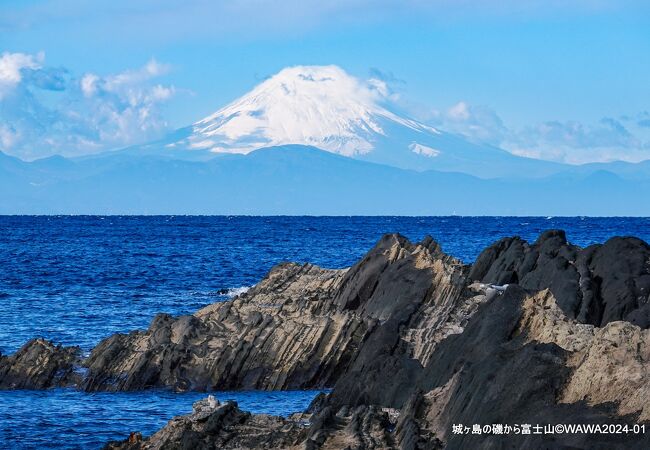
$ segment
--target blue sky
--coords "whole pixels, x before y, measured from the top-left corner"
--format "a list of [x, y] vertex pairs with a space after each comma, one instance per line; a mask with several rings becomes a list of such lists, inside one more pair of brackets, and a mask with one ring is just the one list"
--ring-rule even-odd
[[0, 150], [29, 159], [54, 153], [81, 154], [153, 139], [166, 131], [194, 122], [248, 91], [257, 83], [286, 66], [302, 64], [336, 64], [359, 78], [382, 77], [397, 95], [393, 107], [428, 123], [526, 155], [571, 162], [620, 159], [650, 159], [650, 7], [647, 2], [594, 0], [574, 1], [378, 1], [356, 0], [323, 2], [303, 1], [234, 0], [229, 2], [148, 0], [134, 1], [2, 1], [0, 12]]

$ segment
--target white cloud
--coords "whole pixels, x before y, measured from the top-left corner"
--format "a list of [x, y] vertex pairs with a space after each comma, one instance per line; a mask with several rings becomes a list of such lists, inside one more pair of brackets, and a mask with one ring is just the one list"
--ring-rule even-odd
[[485, 106], [477, 105], [471, 105], [464, 101], [460, 101], [445, 110], [426, 110], [422, 115], [424, 120], [437, 127], [446, 131], [459, 134], [474, 142], [486, 143], [493, 145], [499, 145], [504, 139], [508, 132], [501, 118], [491, 109]]
[[576, 121], [548, 121], [511, 132], [508, 136], [506, 141], [502, 143], [503, 147], [518, 155], [574, 163], [601, 161], [623, 160], [636, 162], [650, 158], [650, 146], [647, 133], [632, 122], [627, 126], [620, 120], [607, 117], [594, 124], [586, 124]]
[[92, 97], [97, 91], [97, 82], [99, 81], [99, 77], [96, 74], [88, 73], [83, 76], [80, 82], [80, 86], [83, 94], [87, 97]]
[[446, 109], [425, 109], [420, 105], [410, 106], [416, 117], [440, 129], [458, 134], [472, 141], [500, 147], [517, 155], [574, 164], [620, 160], [635, 162], [650, 159], [650, 114], [644, 112], [619, 118], [605, 117], [595, 123], [590, 124], [577, 121], [548, 121], [519, 128], [508, 127], [497, 113], [487, 106], [472, 105], [465, 101], [460, 101]]
[[[159, 78], [169, 72], [170, 66], [152, 59], [141, 67], [112, 74], [87, 73], [76, 77], [63, 68], [46, 66], [44, 54], [5, 53], [0, 56], [0, 150], [27, 159], [55, 154], [76, 155], [129, 145], [158, 137], [169, 128], [160, 108], [175, 97], [178, 91], [174, 86], [160, 83]], [[372, 68], [367, 86], [369, 94], [376, 100], [402, 106], [424, 121], [440, 129], [462, 135], [473, 141], [498, 146], [519, 155], [572, 163], [617, 160], [639, 161], [650, 158], [650, 114], [646, 111], [616, 118], [608, 117], [592, 124], [575, 121], [548, 121], [519, 128], [508, 127], [497, 113], [489, 107], [462, 101], [442, 109], [426, 109], [419, 105], [407, 105], [396, 91], [405, 82], [390, 74]]]
[[15, 87], [19, 85], [23, 78], [23, 73], [24, 69], [38, 69], [43, 59], [43, 54], [32, 55], [21, 53], [14, 53], [4, 52], [0, 58], [0, 100], [11, 92]]
[[4, 148], [11, 148], [19, 138], [17, 132], [6, 124], [0, 124], [0, 145]]
[[470, 118], [470, 114], [469, 107], [465, 102], [461, 101], [449, 108], [447, 112], [447, 116], [452, 120], [461, 121], [466, 121]]
[[[104, 76], [88, 72], [79, 78], [71, 77], [66, 69], [45, 66], [44, 54], [32, 55], [16, 53], [4, 53], [0, 61], [0, 150], [28, 159], [47, 156], [54, 154], [76, 155], [129, 145], [157, 137], [167, 129], [168, 125], [161, 112], [161, 106], [174, 97], [176, 90], [174, 86], [156, 83], [155, 80], [169, 71], [170, 67], [153, 59], [140, 68]], [[43, 90], [56, 91], [55, 96], [43, 97]]]
[[165, 101], [169, 99], [174, 95], [177, 90], [172, 86], [167, 87], [159, 84], [152, 87], [150, 95], [152, 101]]
[[170, 70], [170, 65], [162, 64], [153, 59], [141, 68], [134, 70], [128, 70], [115, 75], [109, 76], [102, 80], [105, 90], [110, 91], [117, 91], [122, 88], [140, 84], [147, 81], [165, 74]]

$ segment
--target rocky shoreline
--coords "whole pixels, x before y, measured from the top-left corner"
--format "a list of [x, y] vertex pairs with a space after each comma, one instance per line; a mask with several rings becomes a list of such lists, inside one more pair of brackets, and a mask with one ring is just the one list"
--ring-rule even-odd
[[241, 412], [235, 404], [209, 399], [196, 405], [191, 415], [178, 417], [146, 440], [135, 433], [125, 442], [107, 444], [107, 448], [306, 448], [389, 448], [412, 449], [457, 448], [650, 448], [650, 426], [643, 434], [568, 433], [546, 434], [454, 432], [454, 425], [591, 424], [650, 424], [650, 245], [633, 237], [620, 237], [582, 249], [568, 243], [562, 230], [545, 231], [534, 244], [515, 237], [500, 240], [483, 251], [474, 264], [468, 265], [446, 254], [430, 237], [415, 245], [400, 235], [385, 235], [363, 259], [349, 269], [337, 270], [287, 263], [277, 266], [251, 290], [229, 301], [212, 304], [188, 316], [157, 315], [147, 330], [109, 336], [84, 357], [78, 348], [57, 346], [42, 339], [33, 339], [12, 356], [0, 356], [0, 389], [44, 389], [61, 386], [91, 391], [121, 391], [154, 388], [203, 391], [242, 389], [278, 390], [332, 388], [330, 395], [317, 397], [307, 413], [282, 418]]

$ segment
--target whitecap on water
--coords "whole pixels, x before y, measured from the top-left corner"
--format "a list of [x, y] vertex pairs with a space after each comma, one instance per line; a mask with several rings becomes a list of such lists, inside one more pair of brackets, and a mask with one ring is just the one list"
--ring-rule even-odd
[[240, 286], [242, 287], [231, 288], [226, 291], [225, 296], [229, 298], [233, 298], [237, 296], [241, 295], [247, 292], [251, 287], [252, 286]]

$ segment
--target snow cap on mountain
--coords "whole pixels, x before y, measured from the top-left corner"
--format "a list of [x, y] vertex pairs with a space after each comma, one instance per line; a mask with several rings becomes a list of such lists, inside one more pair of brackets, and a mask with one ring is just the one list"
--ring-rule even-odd
[[289, 144], [311, 145], [329, 151], [347, 156], [358, 156], [372, 151], [376, 140], [385, 135], [385, 127], [388, 122], [417, 131], [437, 132], [433, 128], [394, 114], [383, 106], [387, 96], [386, 84], [378, 80], [363, 81], [348, 74], [336, 65], [324, 66], [298, 66], [286, 68], [260, 84], [247, 94], [211, 115], [195, 123], [189, 141], [190, 148], [230, 153], [246, 153], [261, 147]]

